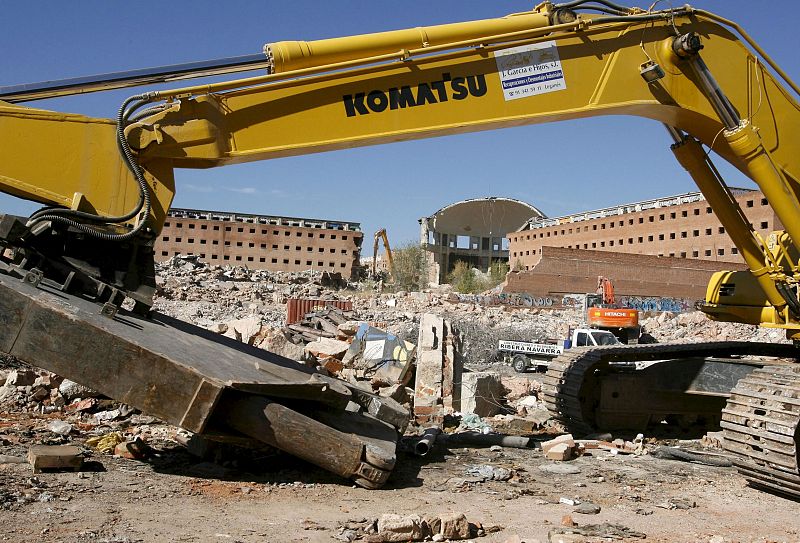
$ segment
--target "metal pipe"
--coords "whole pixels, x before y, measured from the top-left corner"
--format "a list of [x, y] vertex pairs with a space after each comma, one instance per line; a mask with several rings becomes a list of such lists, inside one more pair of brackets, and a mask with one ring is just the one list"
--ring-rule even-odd
[[515, 448], [540, 448], [540, 443], [531, 438], [501, 434], [485, 434], [474, 432], [464, 432], [453, 434], [441, 434], [439, 440], [449, 445], [488, 447], [496, 445], [504, 447]]
[[14, 103], [44, 99], [152, 84], [263, 69], [269, 68], [269, 61], [262, 53], [211, 60], [194, 62], [88, 76], [0, 87], [0, 99], [7, 102]]
[[414, 453], [418, 456], [424, 456], [428, 454], [433, 447], [438, 437], [441, 433], [441, 428], [437, 427], [432, 427], [425, 430], [421, 438], [414, 446]]

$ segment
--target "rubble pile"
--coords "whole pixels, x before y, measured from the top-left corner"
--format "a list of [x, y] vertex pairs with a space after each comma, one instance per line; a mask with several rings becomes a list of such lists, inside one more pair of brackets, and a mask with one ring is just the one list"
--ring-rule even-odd
[[772, 328], [762, 328], [751, 325], [737, 323], [717, 322], [709, 320], [702, 312], [694, 311], [678, 314], [667, 312], [656, 313], [640, 320], [644, 333], [649, 334], [658, 342], [680, 342], [725, 341], [751, 341], [775, 343], [788, 343], [783, 330]]

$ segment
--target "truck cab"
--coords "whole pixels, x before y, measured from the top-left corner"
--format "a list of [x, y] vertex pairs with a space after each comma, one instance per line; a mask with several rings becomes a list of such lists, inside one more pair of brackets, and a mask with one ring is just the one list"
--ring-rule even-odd
[[498, 346], [499, 357], [504, 361], [512, 366], [516, 372], [522, 373], [531, 370], [545, 372], [549, 366], [550, 361], [572, 347], [616, 345], [621, 343], [611, 331], [586, 328], [579, 328], [572, 331], [569, 339], [544, 343], [500, 340]]

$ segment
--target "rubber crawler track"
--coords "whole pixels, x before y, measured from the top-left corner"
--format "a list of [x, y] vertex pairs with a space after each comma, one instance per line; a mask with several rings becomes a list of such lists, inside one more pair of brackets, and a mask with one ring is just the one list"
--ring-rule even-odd
[[[800, 417], [800, 366], [781, 366], [762, 367], [739, 381], [722, 415], [726, 449], [736, 455], [735, 466], [752, 485], [800, 499], [800, 473], [797, 454], [798, 425]], [[603, 430], [596, 427], [586, 398], [592, 396], [587, 389], [594, 371], [616, 361], [642, 361], [702, 357], [759, 356], [797, 358], [797, 351], [792, 345], [748, 342], [714, 342], [686, 344], [657, 344], [575, 348], [552, 361], [543, 380], [542, 391], [543, 399], [549, 411], [573, 433], [583, 435]]]

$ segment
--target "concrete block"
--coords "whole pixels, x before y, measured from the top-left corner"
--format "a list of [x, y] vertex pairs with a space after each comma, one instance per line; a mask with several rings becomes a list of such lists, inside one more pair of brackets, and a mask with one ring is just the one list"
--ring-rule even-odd
[[27, 457], [28, 461], [31, 465], [34, 473], [38, 473], [45, 469], [70, 469], [76, 471], [80, 470], [83, 460], [80, 448], [73, 446], [51, 446], [38, 445], [30, 447]]
[[499, 374], [491, 372], [472, 372], [462, 374], [461, 397], [461, 412], [466, 413], [473, 413], [483, 417], [493, 416], [501, 411], [500, 402], [503, 396], [503, 389]]
[[351, 345], [346, 342], [328, 338], [320, 338], [306, 345], [305, 350], [318, 358], [336, 358], [341, 360]]
[[575, 448], [575, 442], [572, 434], [565, 434], [557, 437], [551, 440], [542, 443], [541, 447], [543, 452], [545, 453], [551, 448], [557, 445], [562, 444], [567, 444], [571, 448]]
[[6, 386], [26, 386], [33, 385], [37, 377], [36, 373], [30, 370], [18, 369], [20, 370], [12, 370], [8, 375], [5, 382]]
[[446, 540], [458, 540], [469, 539], [470, 533], [469, 523], [466, 517], [463, 513], [452, 513], [452, 514], [441, 516], [441, 529], [440, 533]]
[[561, 461], [569, 460], [572, 457], [573, 449], [565, 443], [559, 443], [549, 448], [544, 454], [545, 458], [552, 460]]
[[384, 514], [378, 521], [378, 533], [384, 542], [390, 543], [395, 542], [421, 541], [424, 537], [422, 525], [422, 519], [418, 515], [404, 516], [393, 514]]

